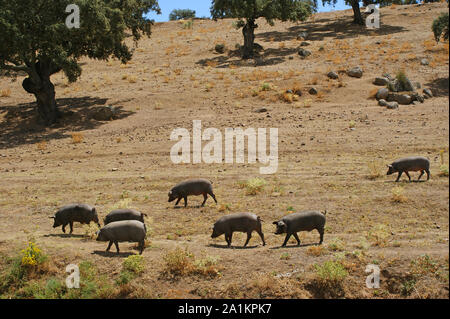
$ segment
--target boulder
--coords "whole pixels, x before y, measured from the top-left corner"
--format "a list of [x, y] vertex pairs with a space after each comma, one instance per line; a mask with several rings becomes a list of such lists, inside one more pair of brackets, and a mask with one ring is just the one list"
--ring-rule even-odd
[[427, 88], [425, 88], [424, 87], [423, 92], [425, 95], [425, 96], [429, 97], [433, 97], [433, 94], [431, 90]]
[[387, 107], [389, 109], [398, 109], [398, 103], [396, 102], [387, 102], [386, 108]]
[[384, 77], [376, 77], [373, 82], [374, 85], [382, 86], [386, 86], [389, 82], [389, 79], [388, 79]]
[[381, 106], [386, 106], [389, 104], [385, 101], [387, 100], [381, 99], [379, 101], [378, 99], [378, 104]]
[[420, 64], [425, 66], [429, 65], [429, 63], [428, 59], [424, 58], [425, 59], [421, 59]]
[[352, 77], [361, 78], [363, 74], [363, 70], [359, 67], [355, 67], [348, 70], [347, 71], [347, 75]]
[[403, 105], [407, 105], [411, 103], [413, 99], [412, 99], [411, 95], [406, 94], [394, 93], [389, 93], [387, 99], [387, 101], [391, 102], [393, 101], [398, 102], [398, 103]]
[[376, 95], [376, 99], [378, 100], [382, 99], [385, 100], [387, 99], [389, 94], [389, 90], [386, 88], [381, 88], [377, 91]]

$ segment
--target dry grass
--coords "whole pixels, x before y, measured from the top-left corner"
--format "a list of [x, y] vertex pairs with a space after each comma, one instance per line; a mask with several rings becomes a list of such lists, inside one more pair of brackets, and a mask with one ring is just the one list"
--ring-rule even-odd
[[10, 97], [11, 95], [11, 89], [9, 88], [5, 88], [7, 89], [1, 89], [0, 92], [0, 97]]

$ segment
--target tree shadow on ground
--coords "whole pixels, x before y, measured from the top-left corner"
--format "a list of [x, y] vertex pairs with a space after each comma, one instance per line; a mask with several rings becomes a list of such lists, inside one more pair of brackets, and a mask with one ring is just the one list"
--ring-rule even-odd
[[379, 29], [368, 29], [364, 24], [363, 26], [352, 23], [353, 18], [349, 16], [339, 18], [337, 19], [321, 19], [288, 28], [288, 31], [283, 32], [277, 31], [272, 31], [261, 33], [256, 33], [256, 39], [261, 39], [266, 42], [272, 41], [281, 42], [297, 39], [300, 32], [308, 32], [307, 41], [318, 41], [325, 40], [329, 38], [336, 39], [343, 39], [356, 38], [362, 35], [370, 35], [375, 36], [391, 34], [406, 31], [405, 27], [387, 25], [381, 23]]
[[443, 77], [445, 78], [439, 78], [425, 84], [425, 88], [426, 87], [430, 88], [433, 94], [433, 96], [438, 97], [448, 97], [449, 95], [449, 80], [448, 76], [447, 78]]
[[[0, 123], [0, 149], [6, 149], [28, 144], [33, 144], [44, 141], [67, 138], [69, 133], [96, 128], [104, 124], [104, 122], [95, 120], [92, 116], [92, 112], [94, 107], [105, 105], [108, 99], [89, 96], [77, 98], [62, 98], [56, 100], [60, 111], [62, 115], [58, 122], [49, 127], [43, 125], [41, 120], [38, 115], [37, 110], [36, 103], [25, 103], [14, 105], [0, 106], [0, 116], [3, 115], [3, 119]], [[135, 113], [128, 111], [124, 111], [122, 106], [116, 106], [117, 112], [115, 119], [123, 119]]]
[[227, 55], [222, 55], [215, 57], [207, 59], [202, 59], [196, 62], [197, 65], [207, 66], [211, 66], [217, 68], [223, 68], [254, 67], [261, 66], [276, 65], [284, 62], [285, 58], [283, 57], [293, 54], [298, 50], [294, 49], [283, 48], [281, 49], [269, 49], [265, 50], [261, 49], [256, 51], [254, 57], [251, 59], [244, 60], [240, 57], [242, 56], [240, 49], [234, 50], [230, 50]]

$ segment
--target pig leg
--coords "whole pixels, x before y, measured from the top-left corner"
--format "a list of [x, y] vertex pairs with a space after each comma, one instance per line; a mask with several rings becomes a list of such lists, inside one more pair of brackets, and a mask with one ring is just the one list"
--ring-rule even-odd
[[70, 234], [72, 234], [73, 230], [73, 222], [72, 221], [69, 223], [70, 227]]
[[251, 232], [248, 232], [247, 234], [247, 238], [245, 243], [244, 246], [245, 247], [246, 247], [248, 243], [251, 238], [252, 234], [251, 236]]
[[187, 207], [187, 196], [188, 195], [184, 196], [184, 205], [185, 203], [184, 207]]
[[421, 172], [419, 176], [417, 181], [421, 181], [420, 180], [424, 173], [424, 170], [421, 170]]
[[300, 246], [300, 240], [297, 234], [298, 233], [293, 233], [293, 235], [295, 238], [297, 242], [297, 245]]
[[263, 243], [263, 246], [265, 246], [265, 243], [264, 236], [261, 230], [257, 230], [257, 232], [261, 238]]
[[177, 203], [176, 201], [175, 206], [177, 206], [180, 201], [182, 198], [183, 197], [179, 197], [177, 200]]
[[119, 250], [119, 246], [117, 241], [114, 241], [114, 243], [118, 254], [120, 251]]
[[283, 247], [285, 247], [288, 241], [292, 234], [288, 233], [285, 238], [285, 240], [282, 246]]
[[232, 242], [232, 233], [229, 233], [225, 235], [229, 238], [227, 240], [228, 246], [229, 247], [230, 247]]
[[409, 182], [411, 182], [411, 178], [408, 172], [409, 171], [405, 171], [405, 173], [409, 179]]
[[201, 206], [204, 207], [205, 204], [207, 200], [207, 194], [205, 193], [203, 193], [204, 200]]
[[324, 228], [319, 228], [321, 229], [317, 229], [320, 235], [320, 240], [319, 245], [321, 245], [323, 241], [324, 233]]
[[67, 224], [63, 224], [62, 226], [62, 230], [64, 234], [66, 231], [65, 230], [65, 226], [66, 228]]
[[111, 247], [113, 242], [111, 241], [110, 240], [108, 246], [106, 250], [108, 252], [109, 251]]
[[398, 182], [403, 172], [404, 171], [400, 171], [395, 182]]
[[143, 241], [139, 242], [140, 255], [141, 255], [144, 249], [145, 245], [144, 239]]
[[427, 181], [428, 181], [430, 177], [430, 173], [429, 169], [426, 169], [425, 171], [427, 174]]
[[217, 204], [217, 201], [215, 196], [213, 192], [211, 190], [208, 194], [213, 198], [216, 204]]

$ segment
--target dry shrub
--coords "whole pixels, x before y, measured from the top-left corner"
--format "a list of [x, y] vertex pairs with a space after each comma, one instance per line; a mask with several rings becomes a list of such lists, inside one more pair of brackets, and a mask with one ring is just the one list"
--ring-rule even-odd
[[391, 192], [392, 194], [391, 198], [393, 202], [399, 203], [403, 203], [407, 201], [408, 199], [404, 194], [404, 188], [400, 186], [395, 186], [397, 187], [392, 188]]
[[308, 247], [307, 252], [307, 254], [313, 256], [317, 257], [323, 254], [324, 252], [323, 246], [319, 245], [321, 246], [312, 246]]
[[368, 99], [375, 99], [376, 97], [377, 91], [378, 93], [378, 88], [374, 88], [370, 90], [369, 94]]
[[367, 164], [368, 166], [368, 179], [374, 180], [382, 176], [383, 174], [384, 165], [383, 161], [379, 160], [373, 160]]
[[177, 247], [176, 249], [168, 252], [163, 258], [166, 266], [162, 274], [168, 277], [174, 278], [192, 275], [198, 275], [206, 277], [213, 277], [220, 276], [220, 269], [217, 265], [218, 257], [206, 256], [200, 259], [196, 259], [194, 255], [187, 248], [183, 249]]
[[11, 95], [11, 89], [7, 88], [6, 89], [2, 89], [0, 92], [0, 97], [10, 97]]
[[72, 139], [72, 143], [74, 144], [78, 144], [83, 142], [84, 138], [83, 134], [81, 133], [72, 133], [71, 135]]
[[384, 247], [386, 246], [388, 242], [391, 235], [391, 233], [387, 225], [380, 224], [375, 226], [367, 233], [367, 239], [373, 246]]

